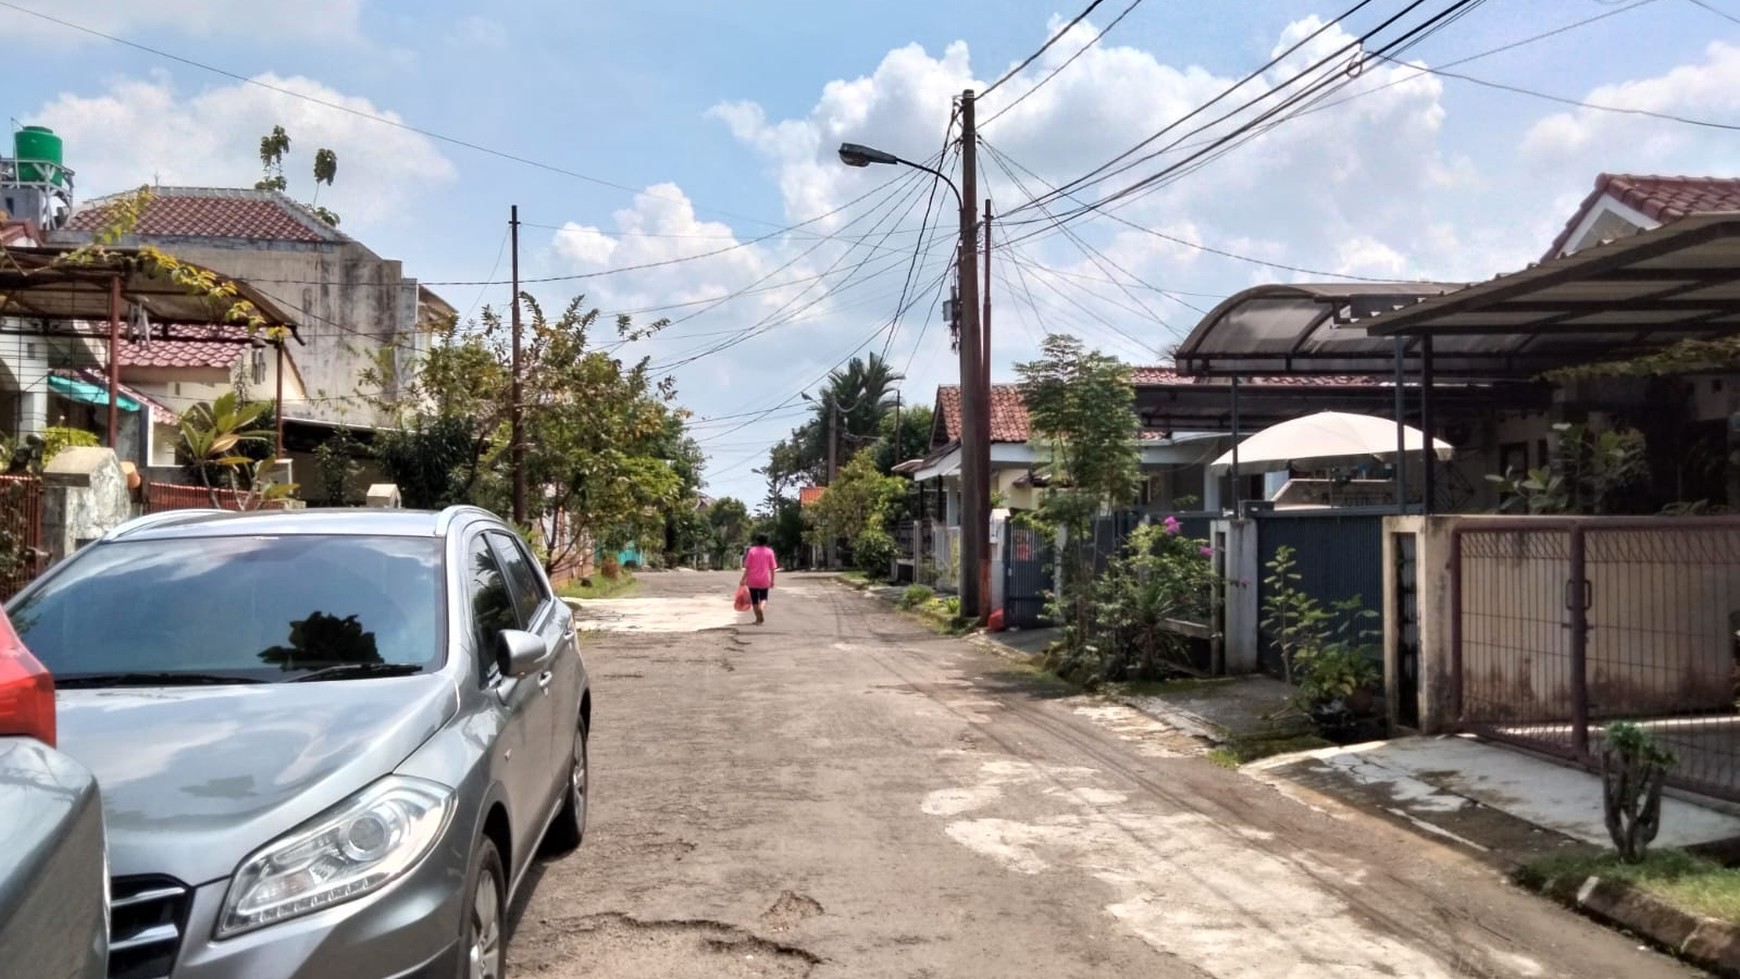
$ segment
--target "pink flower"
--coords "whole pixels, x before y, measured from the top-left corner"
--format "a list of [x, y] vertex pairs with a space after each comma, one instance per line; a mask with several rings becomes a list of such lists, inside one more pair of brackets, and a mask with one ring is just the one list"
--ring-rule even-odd
[[1199, 550], [1200, 554], [1205, 557], [1211, 557], [1215, 553], [1213, 547], [1204, 545]]
[[1168, 515], [1163, 522], [1166, 534], [1175, 535], [1181, 533], [1181, 525], [1177, 517]]

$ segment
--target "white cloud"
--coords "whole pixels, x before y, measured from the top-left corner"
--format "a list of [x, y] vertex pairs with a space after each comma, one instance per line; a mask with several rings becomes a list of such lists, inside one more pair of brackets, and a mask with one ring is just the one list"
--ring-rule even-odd
[[[1611, 170], [1641, 170], [1686, 167], [1691, 159], [1708, 160], [1712, 155], [1732, 161], [1732, 130], [1700, 129], [1639, 115], [1618, 113], [1585, 107], [1552, 115], [1536, 123], [1523, 139], [1523, 154], [1537, 166], [1563, 166], [1599, 157], [1607, 161], [1601, 168]], [[1708, 46], [1702, 63], [1678, 66], [1662, 76], [1597, 87], [1580, 100], [1593, 105], [1728, 122], [1740, 115], [1740, 48], [1717, 40]]]
[[[996, 376], [1007, 380], [1015, 363], [1032, 357], [1041, 331], [1066, 330], [1131, 360], [1148, 359], [1175, 339], [1155, 318], [1187, 331], [1219, 296], [1260, 283], [1321, 278], [1289, 267], [1376, 277], [1477, 282], [1537, 257], [1600, 170], [1626, 167], [1702, 172], [1726, 170], [1728, 134], [1585, 110], [1546, 117], [1522, 139], [1482, 150], [1446, 137], [1449, 122], [1466, 123], [1499, 96], [1424, 72], [1421, 64], [1363, 63], [1351, 83], [1288, 121], [1214, 158], [1187, 160], [1189, 154], [1249, 115], [1190, 136], [1185, 132], [1218, 113], [1200, 115], [1125, 160], [1165, 151], [1077, 194], [1094, 200], [1176, 162], [1179, 177], [1107, 206], [1128, 225], [1096, 214], [1070, 226], [1101, 254], [1088, 257], [1037, 209], [1007, 214], [1035, 192], [1089, 172], [1222, 92], [1237, 79], [1196, 65], [1167, 63], [1151, 51], [1102, 41], [1038, 89], [1034, 85], [1082, 48], [1098, 29], [1085, 23], [980, 105], [982, 191], [997, 203], [1000, 257], [993, 280]], [[807, 111], [779, 118], [752, 101], [724, 101], [707, 112], [764, 165], [792, 221], [815, 219], [900, 174], [891, 168], [847, 169], [834, 156], [840, 141], [861, 142], [915, 161], [937, 154], [952, 100], [965, 88], [983, 89], [963, 42], [932, 54], [916, 44], [892, 50], [867, 74], [827, 83]], [[791, 396], [888, 319], [904, 279], [905, 263], [895, 262], [861, 289], [838, 293], [803, 320], [682, 369], [683, 398], [705, 415], [769, 406]], [[1717, 43], [1697, 65], [1589, 93], [1590, 101], [1721, 119], [1740, 117], [1740, 48]], [[748, 246], [719, 257], [598, 282], [601, 296], [722, 295], [791, 260], [814, 239], [795, 237]], [[610, 231], [576, 226], [554, 248], [578, 264], [618, 266], [731, 242], [634, 238], [621, 232], [654, 225], [655, 202], [643, 197]], [[905, 391], [912, 402], [928, 402], [934, 385], [955, 380], [955, 360], [929, 297], [910, 313], [890, 359], [912, 367]], [[678, 336], [742, 329], [800, 293], [795, 283], [775, 295], [737, 300], [680, 325], [658, 343], [660, 351], [701, 344]], [[1348, 43], [1352, 35], [1334, 25], [1289, 58], [1293, 71]], [[844, 246], [833, 243], [773, 276], [782, 283], [822, 271]], [[1324, 25], [1311, 17], [1287, 26], [1267, 49], [1277, 53]], [[793, 423], [787, 417], [750, 426], [731, 439], [773, 441]], [[741, 464], [714, 485], [755, 498], [755, 480]], [[861, 203], [806, 230], [836, 232], [873, 209]], [[1285, 67], [1239, 90], [1222, 111], [1287, 78]], [[895, 257], [913, 241], [916, 212], [887, 243]], [[688, 212], [661, 227], [665, 234], [701, 227]], [[1189, 241], [1276, 264], [1268, 267], [1209, 253]], [[1002, 170], [1003, 157], [1020, 163], [1019, 184]], [[1346, 59], [1332, 59], [1325, 72], [1344, 72]], [[1058, 199], [1054, 214], [1078, 206]]]
[[[316, 148], [332, 148], [338, 156], [338, 175], [332, 187], [320, 187], [320, 201], [342, 215], [347, 230], [406, 219], [404, 211], [424, 190], [454, 181], [457, 169], [426, 137], [257, 85], [237, 84], [208, 89], [188, 97], [179, 96], [165, 75], [113, 82], [102, 95], [63, 94], [41, 108], [28, 120], [50, 126], [65, 138], [67, 165], [75, 169], [82, 198], [152, 183], [215, 186], [251, 186], [259, 177], [258, 140], [276, 125], [283, 125], [293, 140], [285, 168], [292, 195], [303, 199], [313, 195], [312, 160]], [[398, 120], [398, 116], [361, 97], [349, 96], [312, 79], [264, 74], [255, 79], [261, 83], [368, 115]]]
[[[14, 0], [20, 6], [108, 34], [126, 36], [136, 32], [167, 31], [203, 38], [225, 38], [247, 35], [282, 40], [348, 42], [360, 39], [360, 15], [364, 0], [297, 0], [293, 2], [236, 2], [229, 0], [83, 0], [73, 5], [60, 0]], [[9, 37], [15, 42], [22, 38], [69, 46], [104, 42], [101, 38], [29, 15], [17, 15], [7, 19]]]

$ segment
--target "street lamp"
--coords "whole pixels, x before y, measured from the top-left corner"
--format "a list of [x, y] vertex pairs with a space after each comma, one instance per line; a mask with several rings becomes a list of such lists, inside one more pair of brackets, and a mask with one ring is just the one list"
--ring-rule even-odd
[[848, 166], [859, 168], [864, 168], [873, 164], [886, 165], [901, 165], [927, 172], [935, 176], [950, 189], [963, 209], [965, 205], [960, 192], [946, 174], [929, 166], [910, 161], [880, 150], [854, 143], [841, 143], [838, 152], [841, 162]]
[[975, 97], [970, 89], [962, 94], [960, 105], [963, 192], [941, 170], [859, 144], [842, 142], [837, 153], [842, 163], [849, 166], [900, 165], [930, 173], [951, 189], [959, 204], [960, 236], [956, 270], [960, 282], [961, 308], [958, 346], [961, 404], [961, 450], [962, 512], [960, 597], [963, 610], [983, 622], [987, 620], [992, 590], [989, 556], [990, 467], [988, 359], [983, 348], [979, 302], [980, 291], [976, 256], [978, 240], [977, 214], [967, 201], [976, 199], [976, 148]]

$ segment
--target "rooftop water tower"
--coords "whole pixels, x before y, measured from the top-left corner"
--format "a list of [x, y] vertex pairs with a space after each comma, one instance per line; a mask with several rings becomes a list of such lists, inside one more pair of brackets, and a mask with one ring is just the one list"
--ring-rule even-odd
[[13, 133], [14, 152], [11, 158], [0, 157], [0, 207], [11, 219], [33, 221], [44, 231], [60, 230], [64, 226], [72, 210], [74, 172], [63, 164], [63, 140], [50, 129], [40, 126], [26, 126]]

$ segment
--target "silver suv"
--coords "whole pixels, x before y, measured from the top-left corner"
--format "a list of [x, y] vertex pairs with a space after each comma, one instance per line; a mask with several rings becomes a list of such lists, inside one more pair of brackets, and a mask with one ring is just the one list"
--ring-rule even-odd
[[326, 510], [244, 515], [199, 511], [141, 517], [84, 548], [26, 589], [6, 606], [24, 642], [56, 677], [60, 748], [97, 774], [106, 813], [114, 903], [109, 969], [113, 977], [494, 977], [503, 973], [505, 909], [537, 850], [577, 847], [585, 831], [591, 695], [569, 612], [518, 535], [482, 509], [442, 511]]

